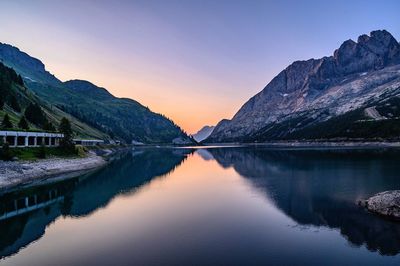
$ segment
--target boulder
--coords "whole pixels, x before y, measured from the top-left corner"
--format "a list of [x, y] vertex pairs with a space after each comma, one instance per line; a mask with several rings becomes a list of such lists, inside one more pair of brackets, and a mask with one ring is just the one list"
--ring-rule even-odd
[[367, 210], [373, 213], [395, 220], [400, 221], [400, 190], [395, 190], [391, 191], [387, 191], [379, 193], [371, 197], [359, 205], [365, 206]]

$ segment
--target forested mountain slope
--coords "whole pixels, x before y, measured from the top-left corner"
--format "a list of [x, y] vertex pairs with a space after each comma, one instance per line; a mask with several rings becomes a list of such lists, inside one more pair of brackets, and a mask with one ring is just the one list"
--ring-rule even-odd
[[62, 82], [53, 75], [46, 71], [44, 64], [39, 60], [28, 55], [17, 48], [6, 44], [0, 44], [0, 60], [6, 65], [15, 69], [17, 73], [21, 75], [26, 86], [30, 89], [41, 99], [46, 101], [54, 108], [60, 109], [84, 122], [97, 130], [112, 137], [121, 139], [129, 143], [133, 140], [138, 142], [149, 143], [189, 143], [193, 140], [175, 124], [169, 119], [162, 115], [154, 113], [147, 108], [136, 101], [129, 99], [113, 97], [106, 89], [98, 87], [88, 81], [76, 80]]

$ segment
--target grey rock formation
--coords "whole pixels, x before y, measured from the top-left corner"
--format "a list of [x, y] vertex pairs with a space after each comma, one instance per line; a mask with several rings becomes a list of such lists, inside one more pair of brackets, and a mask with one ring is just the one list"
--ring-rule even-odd
[[316, 121], [327, 119], [360, 106], [367, 100], [383, 93], [381, 86], [392, 87], [400, 84], [400, 69], [395, 67], [400, 65], [400, 45], [391, 34], [386, 31], [374, 31], [369, 35], [361, 35], [356, 42], [350, 40], [346, 41], [334, 52], [333, 56], [303, 61], [296, 61], [281, 72], [261, 91], [244, 104], [231, 120], [223, 120], [216, 127], [206, 142], [226, 142], [237, 141], [267, 126], [304, 113]]
[[379, 193], [366, 200], [363, 204], [369, 211], [386, 217], [392, 219], [396, 220], [400, 220], [400, 190], [395, 190], [393, 191], [387, 191]]
[[215, 127], [213, 126], [204, 126], [204, 127], [200, 129], [197, 133], [193, 135], [193, 138], [198, 142], [200, 142], [209, 137], [213, 131]]

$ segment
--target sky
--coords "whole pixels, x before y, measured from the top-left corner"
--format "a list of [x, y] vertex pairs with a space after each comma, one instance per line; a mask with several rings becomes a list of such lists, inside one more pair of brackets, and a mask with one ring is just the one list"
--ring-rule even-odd
[[356, 40], [359, 35], [378, 29], [387, 29], [396, 39], [400, 40], [400, 1], [381, 0], [377, 1], [364, 0], [338, 1], [319, 0], [315, 1], [221, 0], [206, 1], [194, 0], [158, 0], [134, 1], [72, 0], [64, 1], [42, 0], [0, 0], [0, 42], [11, 44], [39, 59], [46, 65], [46, 69], [63, 81], [74, 79], [84, 79], [107, 89], [115, 96], [135, 99], [155, 112], [162, 113], [173, 120], [189, 133], [194, 133], [205, 125], [214, 125], [224, 118], [230, 119], [247, 100], [265, 87], [268, 82], [293, 61], [332, 55], [342, 42], [348, 39]]

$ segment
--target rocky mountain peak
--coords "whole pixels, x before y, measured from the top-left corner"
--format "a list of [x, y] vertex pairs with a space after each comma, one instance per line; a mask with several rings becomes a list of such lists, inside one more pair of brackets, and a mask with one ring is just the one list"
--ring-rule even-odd
[[374, 39], [381, 41], [381, 43], [383, 43], [387, 46], [394, 41], [396, 42], [395, 38], [387, 31], [385, 30], [375, 30], [377, 31], [372, 31], [370, 34], [371, 38]]
[[[223, 120], [216, 127], [210, 137], [209, 141], [235, 141], [273, 123], [277, 123], [286, 119], [294, 113], [306, 110], [313, 104], [321, 108], [321, 104], [316, 104], [324, 95], [341, 94], [337, 91], [329, 91], [333, 88], [343, 86], [344, 82], [348, 82], [385, 68], [400, 64], [400, 45], [390, 33], [384, 30], [379, 30], [359, 36], [356, 42], [350, 39], [345, 41], [338, 49], [334, 51], [333, 56], [294, 62], [272, 79], [263, 90], [248, 100], [234, 116], [231, 120]], [[381, 81], [375, 80], [378, 85]], [[349, 85], [349, 91], [353, 88]]]
[[8, 44], [2, 43], [0, 43], [0, 53], [2, 61], [4, 57], [5, 61], [6, 59], [11, 58], [18, 59], [18, 61], [22, 63], [20, 64], [25, 64], [29, 67], [34, 69], [36, 71], [45, 72], [45, 67], [43, 63], [39, 60], [35, 58], [30, 57], [29, 55], [19, 50], [18, 48]]
[[[357, 40], [357, 42], [361, 44], [366, 43], [367, 43], [370, 38], [371, 37], [366, 34], [363, 34], [359, 36]], [[351, 41], [355, 44], [358, 44], [354, 42], [355, 41], [349, 40]]]
[[334, 53], [333, 58], [340, 73], [343, 75], [351, 74], [359, 72], [375, 70], [380, 69], [386, 66], [400, 62], [400, 45], [392, 35], [385, 30], [379, 30], [377, 31], [373, 31], [368, 35], [364, 34], [359, 36], [357, 42], [350, 40], [345, 41]]
[[384, 59], [385, 63], [392, 63], [393, 60], [398, 61], [400, 57], [400, 45], [392, 35], [388, 32], [384, 30], [379, 31], [375, 31], [371, 32], [370, 36], [365, 42], [359, 43], [364, 45], [370, 49], [373, 52], [380, 56]]
[[32, 57], [26, 53], [11, 45], [0, 42], [0, 61], [17, 71], [26, 81], [42, 82], [44, 81], [52, 84], [57, 85], [61, 83], [57, 78], [45, 69], [45, 66], [39, 59]]
[[343, 42], [339, 49], [335, 50], [333, 57], [335, 61], [342, 65], [347, 64], [348, 64], [349, 61], [352, 60], [356, 52], [357, 44], [357, 43], [350, 39], [344, 42]]

